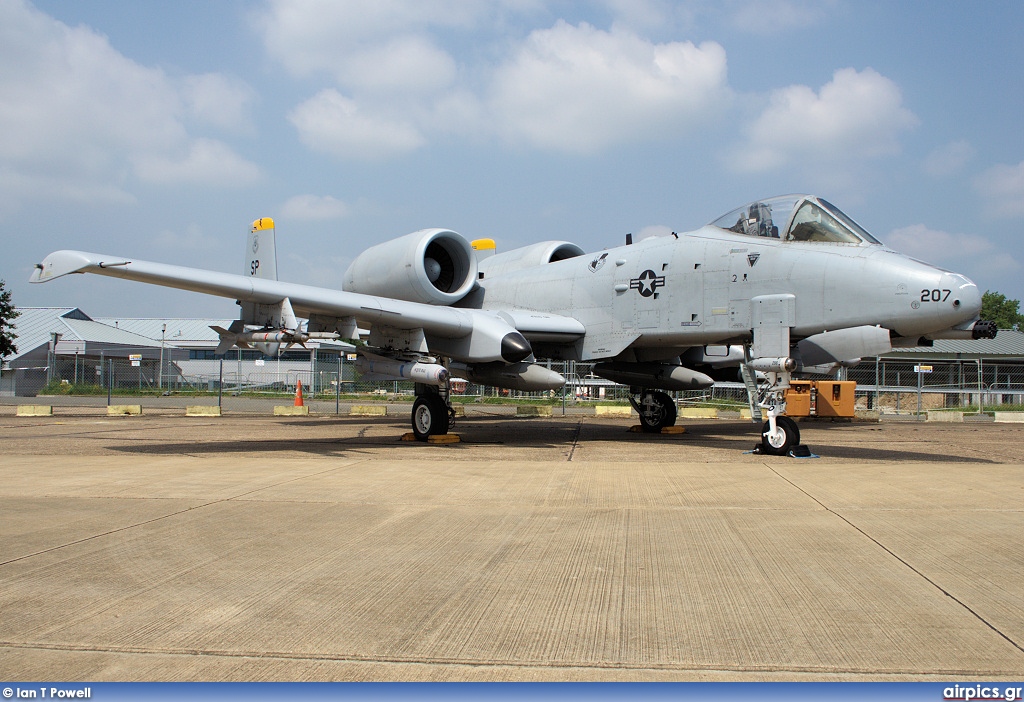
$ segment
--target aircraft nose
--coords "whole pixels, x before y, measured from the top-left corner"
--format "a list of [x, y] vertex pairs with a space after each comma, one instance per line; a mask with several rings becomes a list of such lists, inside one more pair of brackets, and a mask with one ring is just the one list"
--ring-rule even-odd
[[943, 276], [942, 287], [952, 291], [951, 299], [953, 312], [961, 321], [969, 321], [974, 319], [980, 314], [982, 302], [982, 295], [975, 283], [965, 276], [958, 274], [948, 273]]

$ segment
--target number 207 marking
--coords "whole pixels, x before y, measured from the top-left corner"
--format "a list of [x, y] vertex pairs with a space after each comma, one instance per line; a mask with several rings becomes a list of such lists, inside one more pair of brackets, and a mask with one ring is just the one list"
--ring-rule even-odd
[[930, 289], [932, 290], [922, 289], [920, 296], [920, 300], [923, 302], [942, 302], [946, 301], [951, 293], [951, 290], [947, 289]]

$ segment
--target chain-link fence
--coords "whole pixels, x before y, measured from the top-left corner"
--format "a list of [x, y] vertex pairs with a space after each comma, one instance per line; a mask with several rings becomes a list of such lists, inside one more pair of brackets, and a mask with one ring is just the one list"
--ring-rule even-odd
[[1024, 364], [969, 359], [947, 360], [881, 358], [863, 363], [844, 372], [848, 378], [858, 383], [858, 407], [872, 409], [891, 414], [919, 414], [929, 410], [952, 409], [978, 413], [995, 409], [1024, 408]]
[[[218, 405], [225, 411], [241, 413], [271, 413], [275, 405], [292, 404], [300, 383], [304, 400], [320, 413], [347, 411], [352, 404], [414, 401], [414, 384], [408, 381], [364, 381], [351, 359], [337, 353], [310, 352], [303, 358], [264, 359], [231, 351], [223, 358], [193, 358], [131, 354], [127, 358], [51, 357], [49, 364], [3, 372], [0, 387], [4, 395], [67, 398], [66, 404], [97, 406], [129, 403], [156, 406]], [[998, 409], [1024, 408], [1024, 364], [996, 363], [973, 359], [946, 361], [883, 358], [870, 360], [842, 372], [846, 379], [857, 381], [857, 409], [875, 409], [884, 414], [918, 414], [937, 409], [958, 409], [967, 413]], [[454, 403], [546, 403], [568, 407], [605, 403], [628, 404], [629, 388], [592, 375], [593, 363], [548, 361], [545, 365], [567, 379], [565, 387], [555, 391], [525, 392], [485, 386], [454, 377], [450, 386]], [[680, 405], [712, 405], [724, 410], [747, 407], [746, 390], [738, 378], [735, 382], [720, 382], [705, 391], [672, 393]]]

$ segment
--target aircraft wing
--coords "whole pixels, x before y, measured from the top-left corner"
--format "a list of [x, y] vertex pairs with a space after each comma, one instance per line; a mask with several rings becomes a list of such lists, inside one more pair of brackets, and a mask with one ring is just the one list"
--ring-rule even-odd
[[583, 337], [586, 328], [578, 321], [569, 317], [518, 310], [506, 312], [454, 308], [272, 280], [158, 263], [104, 254], [63, 250], [49, 254], [37, 267], [29, 279], [33, 283], [46, 282], [71, 273], [92, 273], [191, 291], [263, 305], [278, 305], [287, 299], [295, 313], [308, 318], [314, 315], [352, 321], [365, 328], [377, 327], [392, 332], [421, 330], [434, 352], [443, 353], [459, 360], [519, 362], [533, 353], [526, 338], [535, 334], [557, 334], [567, 339]]

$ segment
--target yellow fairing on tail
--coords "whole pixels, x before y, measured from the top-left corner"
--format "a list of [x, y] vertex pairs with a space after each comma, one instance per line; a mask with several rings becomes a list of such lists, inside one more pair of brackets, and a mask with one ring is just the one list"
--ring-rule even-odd
[[265, 217], [255, 220], [252, 224], [252, 230], [253, 232], [275, 228], [275, 224], [273, 218]]

